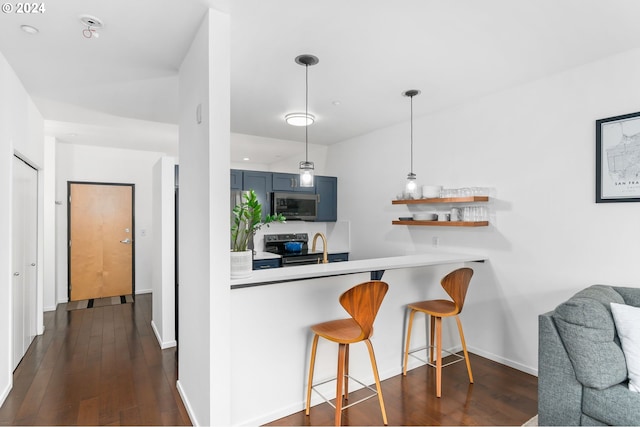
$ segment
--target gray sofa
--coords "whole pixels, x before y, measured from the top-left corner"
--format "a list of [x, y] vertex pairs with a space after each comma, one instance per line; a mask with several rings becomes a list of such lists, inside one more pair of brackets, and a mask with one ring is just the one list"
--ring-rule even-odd
[[627, 369], [625, 359], [616, 331], [609, 304], [613, 302], [640, 307], [640, 288], [634, 288], [593, 285], [579, 292], [554, 310], [539, 316], [538, 399], [538, 425], [640, 425], [640, 394], [629, 390], [627, 384]]

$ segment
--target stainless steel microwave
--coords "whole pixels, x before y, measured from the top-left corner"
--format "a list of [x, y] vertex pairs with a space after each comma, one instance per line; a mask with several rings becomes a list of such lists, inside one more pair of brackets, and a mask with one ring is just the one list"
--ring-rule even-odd
[[297, 220], [314, 221], [317, 216], [317, 194], [284, 192], [273, 192], [271, 199], [271, 214], [282, 214], [288, 220]]

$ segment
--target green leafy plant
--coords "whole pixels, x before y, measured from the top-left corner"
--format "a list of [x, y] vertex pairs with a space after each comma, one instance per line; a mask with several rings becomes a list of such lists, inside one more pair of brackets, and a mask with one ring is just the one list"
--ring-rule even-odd
[[243, 201], [233, 208], [233, 218], [231, 228], [231, 235], [232, 251], [235, 252], [247, 251], [249, 240], [261, 227], [266, 225], [268, 227], [270, 223], [275, 222], [285, 223], [286, 219], [282, 214], [272, 215], [266, 215], [265, 220], [262, 222], [262, 207], [254, 190], [248, 192], [243, 194]]

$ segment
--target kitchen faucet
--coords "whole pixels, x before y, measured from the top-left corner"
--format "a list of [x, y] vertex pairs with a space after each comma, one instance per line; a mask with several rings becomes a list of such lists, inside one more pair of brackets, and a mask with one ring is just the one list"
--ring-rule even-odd
[[320, 232], [319, 232], [314, 235], [312, 243], [312, 252], [315, 252], [316, 248], [316, 242], [318, 237], [322, 237], [321, 238], [323, 242], [323, 258], [322, 263], [328, 263], [327, 241], [327, 240], [324, 234]]

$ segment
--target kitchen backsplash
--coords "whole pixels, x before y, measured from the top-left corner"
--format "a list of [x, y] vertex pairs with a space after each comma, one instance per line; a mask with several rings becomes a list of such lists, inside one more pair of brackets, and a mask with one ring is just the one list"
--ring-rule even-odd
[[[271, 234], [294, 233], [307, 233], [309, 236], [309, 244], [310, 248], [314, 234], [318, 232], [324, 233], [327, 239], [329, 252], [349, 252], [350, 248], [350, 221], [324, 222], [291, 221], [283, 224], [276, 223], [262, 229], [255, 234], [254, 241], [254, 250], [260, 252], [264, 250], [264, 234]], [[321, 240], [317, 244], [317, 249], [322, 247]]]

